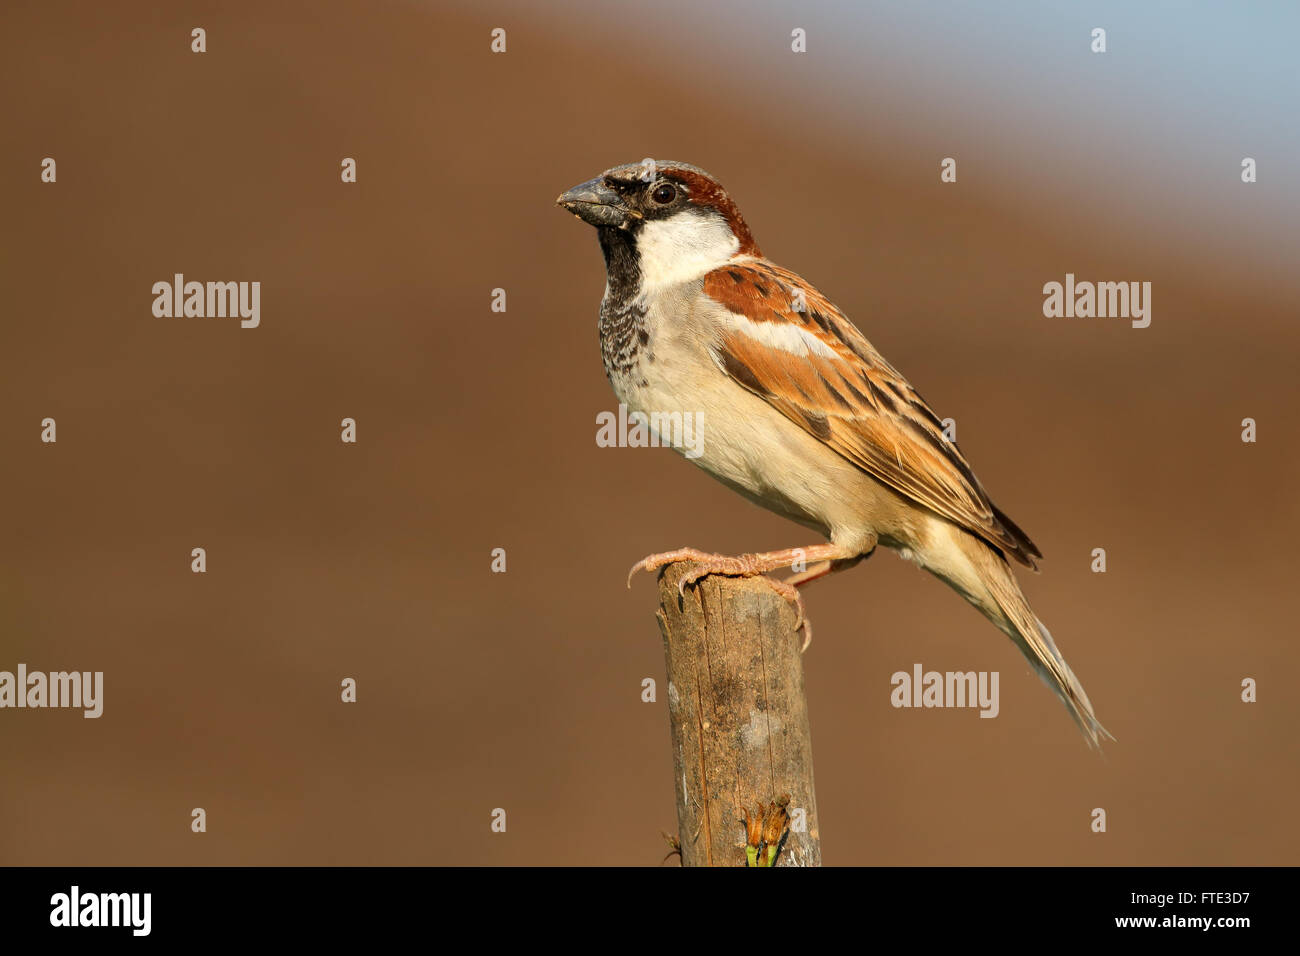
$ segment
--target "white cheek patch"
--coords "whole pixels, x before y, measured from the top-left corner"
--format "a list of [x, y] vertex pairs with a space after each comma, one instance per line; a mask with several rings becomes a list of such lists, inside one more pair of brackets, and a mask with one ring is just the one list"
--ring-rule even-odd
[[837, 353], [810, 332], [799, 326], [784, 322], [755, 322], [734, 313], [728, 313], [728, 322], [736, 330], [768, 347], [778, 349], [797, 356], [806, 356], [810, 354], [833, 359], [837, 357]]
[[726, 263], [739, 251], [739, 241], [721, 215], [688, 209], [663, 220], [648, 220], [641, 226], [636, 239], [643, 289], [675, 285], [697, 279]]

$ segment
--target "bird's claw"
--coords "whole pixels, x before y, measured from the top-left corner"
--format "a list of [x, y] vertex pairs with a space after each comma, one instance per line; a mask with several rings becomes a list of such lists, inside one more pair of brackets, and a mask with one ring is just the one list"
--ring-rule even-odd
[[[676, 583], [679, 597], [685, 597], [686, 589], [711, 574], [738, 577], [763, 576], [766, 569], [753, 554], [736, 557], [704, 553], [692, 548], [683, 548], [675, 551], [649, 555], [633, 565], [628, 574], [627, 584], [630, 589], [632, 578], [640, 571], [655, 571], [678, 561], [694, 561], [697, 565], [685, 572]], [[803, 629], [804, 635], [801, 653], [807, 650], [812, 638], [811, 624], [806, 615], [802, 597], [796, 586], [783, 581], [764, 576], [764, 580], [779, 594], [794, 605], [796, 616], [795, 631]]]

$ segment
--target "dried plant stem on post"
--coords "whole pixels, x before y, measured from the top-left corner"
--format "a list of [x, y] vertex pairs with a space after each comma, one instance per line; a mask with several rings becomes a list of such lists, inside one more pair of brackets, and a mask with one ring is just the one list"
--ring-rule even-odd
[[761, 579], [708, 576], [679, 596], [676, 584], [693, 563], [685, 562], [667, 566], [661, 575], [659, 620], [665, 647], [680, 845], [683, 866], [744, 866], [748, 860], [771, 860], [771, 846], [756, 847], [747, 834], [779, 840], [775, 866], [819, 866], [821, 861], [809, 724], [800, 649], [802, 642], [794, 608]]

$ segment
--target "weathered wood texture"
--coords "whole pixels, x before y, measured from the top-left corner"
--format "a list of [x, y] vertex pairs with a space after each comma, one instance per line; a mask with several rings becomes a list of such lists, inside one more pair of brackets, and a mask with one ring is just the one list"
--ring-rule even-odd
[[[792, 822], [777, 859], [777, 866], [820, 866], [821, 860], [810, 732], [801, 658], [802, 633], [794, 630], [797, 620], [794, 608], [761, 579], [708, 576], [679, 596], [676, 583], [692, 564], [686, 561], [665, 568], [660, 579], [659, 621], [664, 640], [682, 866], [732, 866], [745, 864], [745, 829], [737, 814], [741, 808], [765, 807], [787, 793]], [[801, 809], [805, 826], [799, 831]]]

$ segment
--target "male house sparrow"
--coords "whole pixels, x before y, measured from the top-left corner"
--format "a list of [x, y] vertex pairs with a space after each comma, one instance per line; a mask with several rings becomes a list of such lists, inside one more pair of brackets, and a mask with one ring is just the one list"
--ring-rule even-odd
[[830, 543], [734, 557], [683, 549], [649, 556], [633, 567], [633, 573], [688, 559], [701, 562], [680, 587], [711, 573], [748, 577], [806, 560], [807, 568], [774, 587], [803, 607], [794, 587], [858, 563], [881, 543], [944, 580], [1011, 638], [1047, 685], [1059, 696], [1091, 745], [1107, 735], [1077, 679], [1022, 594], [1008, 564], [1008, 557], [1034, 570], [1041, 553], [1023, 531], [994, 506], [955, 444], [945, 439], [939, 417], [836, 307], [803, 278], [765, 259], [729, 193], [708, 173], [687, 163], [648, 161], [613, 168], [559, 196], [556, 203], [596, 228], [608, 275], [598, 323], [604, 366], [617, 398], [635, 413], [695, 413], [705, 434], [693, 462], [751, 500], [822, 534]]

